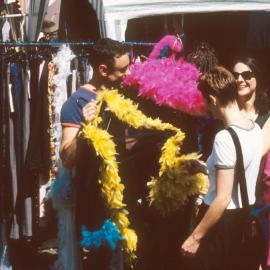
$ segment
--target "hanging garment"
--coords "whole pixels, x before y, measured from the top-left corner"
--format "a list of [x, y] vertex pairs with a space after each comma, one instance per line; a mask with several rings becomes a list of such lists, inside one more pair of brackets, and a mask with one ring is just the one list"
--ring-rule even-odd
[[7, 223], [5, 222], [0, 222], [0, 240], [1, 238], [0, 245], [0, 269], [3, 270], [12, 270], [12, 266], [10, 264], [9, 259], [9, 255], [8, 251], [9, 251], [8, 247], [7, 234], [6, 235], [7, 229]]
[[54, 129], [55, 113], [55, 105], [53, 101], [55, 89], [55, 86], [53, 82], [53, 79], [56, 72], [56, 68], [53, 62], [49, 62], [48, 65], [48, 108], [49, 126], [50, 146], [50, 158], [49, 179], [49, 183], [48, 183], [50, 186], [51, 180], [55, 180], [57, 171], [56, 159], [55, 150], [55, 142], [53, 138]]
[[[8, 132], [9, 158], [10, 178], [12, 186], [12, 218], [10, 234], [10, 239], [19, 239], [19, 227], [17, 215], [15, 214], [15, 210], [17, 201], [18, 187], [18, 183], [17, 181], [19, 172], [18, 163], [19, 158], [20, 154], [20, 149], [18, 144], [19, 128], [19, 123], [16, 127], [16, 125], [19, 121], [18, 103], [14, 101], [17, 96], [17, 100], [18, 99], [20, 92], [18, 83], [16, 89], [14, 89], [9, 81], [9, 71], [10, 75], [13, 74], [10, 79], [15, 81], [18, 74], [18, 68], [16, 64], [12, 64], [8, 66], [7, 74], [8, 72], [7, 90], [9, 97], [9, 111]], [[16, 109], [16, 117], [15, 114], [15, 107]]]
[[[57, 68], [58, 72], [53, 78], [52, 100], [54, 117], [54, 122], [52, 123], [53, 131], [53, 136], [55, 155], [59, 168], [57, 179], [52, 186], [51, 198], [52, 198], [54, 206], [58, 213], [58, 230], [59, 252], [58, 259], [55, 264], [55, 268], [58, 269], [77, 270], [81, 268], [81, 263], [79, 253], [79, 248], [76, 236], [75, 216], [74, 197], [75, 191], [72, 180], [71, 173], [61, 164], [59, 156], [59, 151], [62, 134], [62, 127], [60, 121], [60, 113], [62, 106], [67, 99], [67, 80], [71, 72], [70, 68], [71, 64], [71, 60], [75, 57], [69, 47], [61, 47], [53, 61]], [[76, 69], [72, 71], [76, 76]]]
[[13, 196], [14, 212], [12, 225], [11, 238], [18, 239], [22, 235], [28, 237], [32, 236], [32, 203], [31, 199], [32, 195], [31, 191], [28, 191], [25, 184], [28, 178], [28, 173], [25, 164], [25, 160], [27, 152], [30, 130], [30, 106], [28, 82], [28, 65], [25, 65], [26, 61], [24, 65], [21, 63], [11, 63], [10, 68], [10, 82], [9, 86], [10, 100], [9, 140], [10, 142], [10, 162]]
[[52, 137], [55, 144], [54, 155], [55, 153], [56, 163], [58, 162], [60, 158], [59, 154], [62, 135], [62, 128], [60, 118], [61, 109], [64, 103], [67, 99], [67, 79], [70, 74], [71, 76], [71, 61], [76, 57], [68, 46], [62, 46], [57, 53], [56, 57], [53, 60], [54, 65], [56, 70], [57, 68], [57, 73], [53, 77], [53, 82], [52, 80], [54, 90], [53, 95], [53, 101], [52, 99], [54, 117], [53, 118], [53, 132]]
[[9, 161], [8, 163], [9, 152], [8, 154], [9, 148], [8, 143], [7, 123], [9, 112], [9, 108], [7, 88], [7, 82], [8, 74], [6, 71], [10, 69], [8, 69], [3, 56], [2, 56], [0, 60], [0, 74], [1, 78], [0, 91], [0, 106], [1, 110], [0, 117], [0, 123], [1, 127], [0, 132], [0, 193], [0, 269], [7, 270], [12, 270], [9, 260], [9, 248], [7, 239], [9, 238], [9, 230], [11, 221], [12, 205], [12, 189], [10, 178]]
[[[24, 183], [28, 181], [29, 173], [25, 165], [25, 163], [30, 135], [30, 97], [31, 99], [30, 92], [30, 83], [29, 85], [30, 75], [29, 64], [27, 60], [24, 65], [21, 66], [21, 71], [22, 91], [22, 100], [21, 98], [22, 106], [22, 168], [23, 166], [22, 172], [23, 176], [22, 182], [23, 186], [19, 189], [22, 193], [24, 189]], [[28, 237], [32, 236], [33, 232], [32, 225], [33, 224], [32, 217], [32, 211], [33, 213], [32, 204], [32, 198], [34, 194], [32, 187], [29, 192], [23, 194], [23, 203], [22, 207], [24, 208], [23, 213], [23, 230], [22, 234]]]
[[10, 41], [10, 32], [11, 28], [10, 23], [6, 20], [3, 25], [2, 30], [2, 41], [5, 42]]
[[79, 59], [79, 63], [78, 67], [80, 76], [81, 85], [88, 83], [91, 80], [92, 76], [92, 68], [89, 61], [89, 58], [85, 56], [86, 57], [80, 57]]
[[35, 61], [31, 63], [31, 81], [30, 79], [31, 89], [31, 128], [30, 137], [27, 155], [26, 160], [26, 164], [29, 170], [38, 172], [42, 172], [47, 175], [49, 170], [50, 164], [50, 159], [49, 132], [48, 95], [48, 60], [44, 65], [44, 67], [40, 79], [39, 78], [39, 64], [41, 63]]
[[30, 71], [31, 75], [30, 80], [30, 93], [31, 97], [30, 112], [30, 122], [31, 129], [26, 161], [26, 165], [29, 172], [29, 176], [27, 185], [32, 191], [33, 196], [32, 200], [33, 206], [33, 217], [34, 231], [38, 228], [40, 217], [44, 215], [44, 207], [42, 203], [45, 196], [49, 178], [50, 158], [49, 114], [48, 113], [48, 61], [40, 62], [40, 60], [35, 59], [30, 62]]
[[[76, 58], [74, 58], [71, 62], [71, 70], [75, 73], [70, 75], [72, 76], [71, 81], [72, 79], [71, 84], [71, 90], [73, 94], [80, 86], [81, 85], [83, 85], [81, 78], [79, 67], [79, 60], [77, 56]], [[75, 84], [73, 87], [73, 83], [75, 82]], [[75, 91], [74, 89], [75, 87]]]
[[0, 65], [0, 82], [1, 80], [0, 89], [0, 111], [1, 109], [0, 120], [1, 127], [0, 132], [0, 164], [0, 221], [7, 220], [10, 224], [10, 214], [12, 211], [12, 197], [13, 199], [11, 181], [9, 181], [10, 177], [9, 158], [8, 130], [9, 112], [9, 107], [8, 86], [7, 88], [8, 82], [8, 77], [9, 65], [6, 64], [3, 55], [0, 60], [1, 60]]

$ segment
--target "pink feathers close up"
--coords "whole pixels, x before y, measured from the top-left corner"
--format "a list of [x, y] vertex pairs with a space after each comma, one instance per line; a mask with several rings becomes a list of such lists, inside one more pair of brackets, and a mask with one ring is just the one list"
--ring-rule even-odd
[[[197, 81], [200, 75], [199, 71], [194, 65], [187, 62], [182, 58], [175, 60], [175, 53], [182, 51], [182, 43], [173, 36], [165, 36], [154, 48], [148, 59], [144, 62], [131, 65], [131, 74], [126, 77], [124, 81], [127, 86], [137, 86], [139, 89], [139, 95], [148, 98], [152, 99], [159, 105], [163, 105], [165, 104], [175, 109], [178, 109], [186, 113], [193, 115], [202, 115], [204, 112], [205, 104], [201, 93], [197, 88]], [[165, 45], [172, 50], [172, 57], [166, 58], [156, 59]]]

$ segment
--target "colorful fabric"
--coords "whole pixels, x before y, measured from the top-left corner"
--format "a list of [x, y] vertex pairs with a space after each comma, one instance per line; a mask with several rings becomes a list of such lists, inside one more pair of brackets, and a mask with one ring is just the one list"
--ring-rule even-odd
[[117, 227], [112, 221], [107, 219], [108, 220], [105, 220], [100, 230], [94, 231], [92, 232], [88, 230], [86, 226], [82, 226], [81, 230], [82, 238], [81, 243], [82, 247], [89, 249], [93, 248], [97, 249], [104, 245], [107, 245], [110, 249], [115, 250], [117, 245], [118, 240], [123, 240], [123, 238], [120, 233], [119, 229]]
[[48, 77], [48, 105], [49, 121], [49, 125], [50, 145], [50, 161], [49, 180], [51, 181], [56, 179], [57, 169], [57, 162], [55, 152], [55, 144], [53, 136], [54, 128], [55, 112], [55, 108], [53, 99], [55, 90], [55, 86], [53, 82], [53, 77], [55, 76], [56, 72], [56, 68], [52, 61], [48, 63], [48, 72], [49, 70]]
[[[132, 64], [130, 68], [131, 73], [125, 78], [124, 82], [129, 86], [138, 86], [140, 96], [154, 100], [159, 105], [165, 104], [175, 109], [178, 109], [190, 115], [202, 115], [205, 110], [204, 100], [201, 93], [197, 88], [197, 83], [200, 73], [196, 66], [187, 62], [182, 58], [176, 60], [176, 53], [182, 50], [182, 42], [174, 36], [165, 36], [154, 48], [149, 58], [145, 62]], [[163, 56], [167, 56], [170, 58], [163, 58]]]
[[116, 158], [117, 154], [115, 145], [110, 134], [105, 130], [99, 127], [103, 120], [100, 114], [101, 107], [104, 103], [107, 111], [111, 111], [118, 119], [132, 127], [138, 129], [151, 129], [163, 131], [171, 131], [175, 134], [169, 138], [165, 143], [162, 149], [162, 154], [159, 161], [160, 165], [159, 176], [149, 182], [150, 193], [149, 197], [154, 206], [158, 209], [165, 215], [174, 211], [182, 207], [187, 202], [188, 197], [201, 192], [203, 188], [208, 181], [207, 177], [201, 173], [190, 174], [188, 167], [191, 161], [198, 161], [199, 156], [195, 154], [184, 155], [180, 156], [180, 146], [185, 136], [181, 131], [170, 124], [166, 123], [162, 123], [159, 119], [152, 119], [145, 116], [130, 99], [125, 99], [116, 89], [110, 90], [103, 87], [99, 92], [97, 97], [98, 103], [96, 116], [92, 123], [83, 126], [81, 134], [83, 138], [87, 139], [94, 148], [97, 155], [101, 157], [100, 174], [99, 182], [101, 186], [101, 191], [111, 219], [118, 227], [124, 239], [124, 249], [131, 259], [135, 258], [137, 239], [135, 232], [129, 228], [129, 221], [125, 207], [123, 194], [124, 186], [119, 175], [118, 163]]

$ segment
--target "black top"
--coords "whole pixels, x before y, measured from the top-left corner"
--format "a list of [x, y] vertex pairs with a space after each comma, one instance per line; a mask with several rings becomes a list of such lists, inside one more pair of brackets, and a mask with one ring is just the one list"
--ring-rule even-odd
[[258, 116], [255, 121], [262, 129], [264, 125], [268, 119], [270, 115], [270, 113], [266, 113], [268, 114], [258, 115]]

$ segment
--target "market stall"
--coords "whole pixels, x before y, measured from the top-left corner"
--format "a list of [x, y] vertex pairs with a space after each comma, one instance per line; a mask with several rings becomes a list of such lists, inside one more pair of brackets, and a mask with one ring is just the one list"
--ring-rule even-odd
[[100, 31], [103, 37], [108, 37], [119, 40], [125, 40], [125, 32], [127, 27], [127, 23], [129, 19], [166, 14], [176, 14], [195, 13], [210, 12], [233, 11], [254, 11], [263, 10], [267, 11], [270, 10], [270, 4], [268, 0], [226, 1], [204, 0], [198, 0], [194, 1], [186, 0], [169, 1], [145, 0], [89, 0], [96, 12], [99, 21]]

